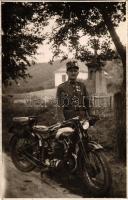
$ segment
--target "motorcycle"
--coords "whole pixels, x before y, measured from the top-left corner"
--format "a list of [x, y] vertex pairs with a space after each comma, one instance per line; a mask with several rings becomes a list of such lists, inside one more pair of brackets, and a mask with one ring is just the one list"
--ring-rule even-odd
[[82, 120], [81, 122], [79, 117], [75, 117], [66, 121], [63, 121], [63, 123], [58, 123], [51, 126], [38, 125], [37, 121], [37, 117], [32, 116], [28, 117], [13, 117], [13, 124], [10, 130], [13, 134], [10, 141], [10, 147], [11, 157], [14, 164], [18, 169], [24, 172], [29, 172], [33, 170], [38, 167], [43, 173], [48, 170], [57, 170], [62, 172], [64, 170], [71, 174], [78, 175], [84, 184], [87, 190], [88, 191], [97, 196], [103, 195], [107, 194], [111, 187], [112, 179], [110, 168], [106, 159], [104, 153], [103, 147], [99, 144], [92, 140], [88, 132], [89, 127], [96, 123], [97, 119], [94, 117], [88, 120]]

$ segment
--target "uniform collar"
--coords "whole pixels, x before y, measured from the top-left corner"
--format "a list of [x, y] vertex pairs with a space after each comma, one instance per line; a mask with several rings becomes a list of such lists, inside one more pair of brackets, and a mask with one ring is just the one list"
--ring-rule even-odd
[[77, 83], [77, 81], [74, 81], [68, 80], [68, 83], [72, 85], [76, 85]]

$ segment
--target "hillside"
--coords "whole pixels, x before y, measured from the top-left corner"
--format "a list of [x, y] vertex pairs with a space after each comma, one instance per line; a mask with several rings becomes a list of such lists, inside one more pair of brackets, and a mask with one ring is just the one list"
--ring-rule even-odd
[[[31, 77], [27, 80], [19, 80], [18, 86], [16, 83], [14, 83], [5, 90], [4, 88], [3, 91], [3, 92], [8, 94], [11, 93], [22, 93], [27, 92], [38, 91], [40, 90], [54, 88], [54, 72], [58, 69], [62, 67], [66, 61], [65, 62], [61, 62], [58, 60], [53, 63], [53, 65], [52, 65], [48, 63], [39, 63], [32, 66], [28, 68], [28, 71]], [[107, 60], [106, 65], [104, 68], [107, 73], [108, 73], [109, 77], [107, 80], [108, 93], [109, 92], [114, 92], [119, 91], [122, 80], [122, 71], [121, 62], [118, 60], [114, 60], [112, 61], [108, 61]]]
[[26, 80], [19, 80], [18, 85], [15, 82], [5, 90], [5, 89], [3, 90], [7, 93], [14, 92], [14, 93], [24, 92], [28, 92], [33, 91], [40, 90], [48, 88], [53, 88], [54, 86], [54, 72], [62, 66], [62, 62], [61, 64], [60, 61], [55, 61], [53, 65], [52, 65], [48, 63], [40, 63], [33, 65], [28, 68], [28, 71], [31, 77], [32, 78], [30, 78]]

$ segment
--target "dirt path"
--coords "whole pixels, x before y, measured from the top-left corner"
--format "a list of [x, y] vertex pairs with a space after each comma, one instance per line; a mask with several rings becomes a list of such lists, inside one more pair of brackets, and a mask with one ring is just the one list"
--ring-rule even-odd
[[[69, 179], [61, 174], [57, 176], [53, 175], [49, 175], [49, 176], [45, 174], [41, 180], [40, 172], [37, 170], [34, 171], [29, 173], [24, 173], [15, 168], [10, 158], [7, 154], [3, 153], [3, 158], [5, 174], [5, 179], [4, 177], [6, 189], [5, 190], [3, 197], [8, 198], [80, 198], [85, 197], [83, 198], [95, 197], [87, 193], [85, 186], [77, 179], [76, 178], [69, 181]], [[112, 173], [112, 178], [113, 180], [111, 193], [104, 197], [114, 197], [119, 198], [121, 197], [126, 198], [126, 168], [123, 164], [115, 162], [112, 157], [108, 154], [107, 157], [109, 158], [108, 161], [110, 165]]]
[[45, 175], [44, 174], [43, 180], [41, 180], [40, 173], [35, 171], [34, 172], [26, 173], [21, 172], [17, 169], [16, 169], [11, 160], [10, 157], [5, 154], [4, 153], [5, 172], [5, 183], [6, 187], [4, 197], [9, 198], [53, 198], [78, 198], [82, 197], [80, 195], [76, 195], [72, 193], [67, 189], [63, 188], [60, 184], [49, 178]]

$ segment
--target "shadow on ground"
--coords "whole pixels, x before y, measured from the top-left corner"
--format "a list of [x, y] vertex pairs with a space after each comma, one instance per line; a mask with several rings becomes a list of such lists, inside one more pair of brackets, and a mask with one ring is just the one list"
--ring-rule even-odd
[[[84, 198], [85, 198], [89, 197], [87, 198], [102, 197], [112, 197], [112, 192], [108, 193], [107, 194], [103, 196], [104, 195], [100, 196], [95, 196], [88, 191], [88, 190], [81, 179], [76, 175], [69, 175], [69, 173], [64, 173], [52, 171], [46, 174], [47, 177], [55, 181], [56, 182], [62, 187], [69, 190], [72, 193], [80, 196]], [[43, 181], [43, 174], [42, 176], [42, 183]]]

